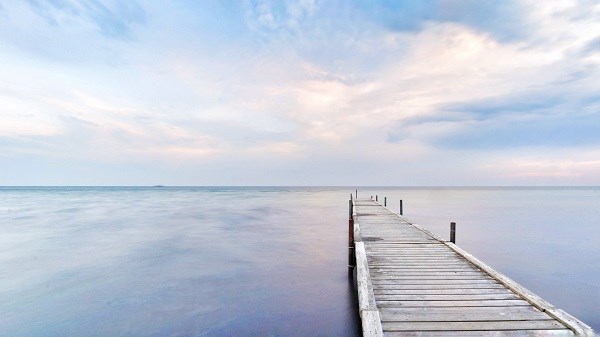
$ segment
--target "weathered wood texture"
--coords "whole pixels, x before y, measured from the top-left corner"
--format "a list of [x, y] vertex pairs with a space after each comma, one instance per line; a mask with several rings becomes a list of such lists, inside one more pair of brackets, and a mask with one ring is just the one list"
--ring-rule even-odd
[[486, 265], [452, 243], [445, 241], [386, 208], [375, 201], [367, 199], [354, 199], [354, 211], [358, 290], [364, 336], [455, 336], [569, 336], [578, 335], [593, 336], [593, 331], [586, 325], [567, 313], [554, 307], [515, 282]]

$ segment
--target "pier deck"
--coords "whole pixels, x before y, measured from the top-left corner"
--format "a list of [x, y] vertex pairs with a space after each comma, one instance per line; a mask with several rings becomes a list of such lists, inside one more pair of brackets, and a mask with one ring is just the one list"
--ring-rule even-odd
[[554, 307], [507, 277], [497, 272], [450, 242], [441, 239], [370, 199], [353, 199], [353, 210], [354, 234], [359, 303], [364, 336], [571, 336], [576, 335], [593, 336], [593, 331], [586, 325], [567, 313]]

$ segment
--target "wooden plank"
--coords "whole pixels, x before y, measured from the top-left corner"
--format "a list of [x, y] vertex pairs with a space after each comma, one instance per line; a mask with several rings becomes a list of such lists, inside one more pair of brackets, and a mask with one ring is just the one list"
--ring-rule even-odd
[[363, 242], [355, 242], [355, 250], [357, 270], [357, 282], [360, 314], [363, 331], [363, 336], [374, 337], [383, 337], [383, 332], [381, 322], [372, 287], [370, 278], [368, 265]]
[[[408, 243], [404, 244], [398, 243], [392, 244], [382, 243], [386, 241], [368, 241], [367, 249], [370, 250], [380, 252], [392, 252], [405, 253], [428, 252], [453, 252], [448, 247], [436, 241], [425, 243], [421, 242], [417, 243]], [[405, 241], [409, 238], [404, 238]], [[414, 241], [416, 239], [410, 239]]]
[[386, 322], [446, 322], [450, 321], [455, 322], [475, 322], [498, 321], [516, 321], [539, 320], [554, 320], [549, 316], [541, 312], [503, 313], [504, 312], [482, 313], [428, 313], [424, 314], [420, 313], [410, 313], [394, 314], [386, 312], [380, 312], [382, 324]]
[[459, 255], [452, 253], [439, 252], [437, 253], [413, 253], [415, 252], [410, 253], [402, 251], [403, 252], [387, 252], [379, 251], [367, 250], [367, 257], [388, 258], [404, 259], [415, 258], [423, 258], [421, 259], [430, 258], [456, 258], [460, 259], [461, 257]]
[[440, 314], [444, 313], [453, 314], [476, 314], [480, 313], [493, 314], [506, 314], [531, 313], [533, 314], [542, 312], [530, 305], [525, 306], [480, 306], [476, 307], [472, 306], [468, 307], [463, 306], [441, 307], [413, 307], [391, 308], [380, 308], [379, 310], [381, 314], [391, 315], [412, 313], [413, 314]]
[[411, 259], [407, 257], [388, 257], [376, 256], [372, 255], [367, 257], [369, 263], [381, 264], [400, 265], [413, 265], [417, 266], [427, 264], [450, 265], [454, 264], [471, 266], [477, 269], [480, 269], [475, 266], [467, 261], [458, 258], [452, 257], [415, 257]]
[[376, 269], [374, 268], [370, 270], [371, 275], [378, 276], [376, 275], [405, 276], [478, 276], [483, 274], [478, 271], [473, 270], [461, 271], [443, 271], [435, 270], [431, 271], [425, 270], [408, 270], [408, 271], [400, 269], [384, 269], [380, 268]]
[[381, 301], [452, 301], [469, 301], [492, 300], [516, 300], [521, 298], [512, 293], [495, 294], [454, 294], [432, 295], [421, 294], [415, 295], [391, 295], [381, 294], [376, 296], [376, 300]]
[[[554, 337], [561, 337], [574, 336], [573, 332], [567, 329], [545, 330], [538, 329], [534, 330], [506, 330], [498, 331], [500, 330], [478, 331], [452, 331], [451, 336], [462, 337], [547, 337], [545, 336]], [[385, 337], [431, 337], [442, 336], [446, 337], [450, 334], [446, 331], [385, 331]]]
[[471, 294], [515, 294], [510, 291], [504, 288], [486, 289], [477, 288], [473, 289], [446, 289], [442, 288], [434, 289], [382, 289], [374, 288], [374, 293], [377, 299], [379, 296], [377, 295], [442, 295], [451, 294], [455, 295], [462, 294], [460, 295]]
[[370, 250], [367, 250], [367, 257], [371, 259], [392, 260], [402, 260], [409, 261], [414, 259], [419, 260], [425, 260], [429, 259], [434, 260], [459, 260], [464, 262], [468, 262], [463, 258], [459, 255], [454, 253], [447, 253], [425, 254], [414, 254], [392, 253], [374, 252]]
[[362, 320], [362, 327], [363, 337], [383, 337], [384, 335], [382, 327], [380, 315], [378, 311], [366, 310], [362, 312], [361, 318]]
[[[416, 241], [409, 243], [399, 243], [385, 242], [391, 238], [387, 237], [381, 237], [384, 235], [380, 235], [381, 240], [368, 241], [368, 249], [385, 250], [403, 251], [430, 250], [449, 250], [446, 246], [439, 242], [435, 240], [430, 239], [422, 238], [418, 236], [405, 236], [400, 240], [405, 240]], [[364, 234], [369, 234], [369, 236], [377, 236], [367, 232]], [[387, 234], [381, 233], [387, 236], [388, 235], [396, 235], [394, 234]], [[421, 242], [417, 242], [422, 239], [424, 239]]]
[[432, 273], [439, 272], [451, 273], [452, 272], [480, 272], [468, 266], [455, 266], [451, 267], [439, 266], [427, 266], [419, 267], [415, 266], [405, 267], [399, 266], [379, 265], [374, 267], [370, 270], [381, 271], [385, 271], [408, 272], [428, 272]]
[[355, 242], [355, 249], [357, 273], [357, 280], [359, 307], [360, 310], [377, 310], [377, 308], [371, 284], [371, 279], [369, 270], [364, 251], [364, 244], [361, 242]]
[[476, 270], [480, 270], [469, 264], [455, 262], [449, 263], [426, 262], [414, 264], [410, 263], [400, 263], [380, 262], [368, 261], [369, 265], [373, 268], [401, 269], [409, 270], [411, 269], [415, 270], [424, 269], [438, 269], [457, 270], [461, 269]]
[[394, 279], [373, 279], [373, 277], [371, 281], [373, 286], [378, 285], [398, 284], [407, 285], [459, 285], [482, 284], [497, 284], [494, 280], [490, 278], [470, 279], [465, 280], [461, 279], [456, 280], [443, 278], [439, 279], [432, 279], [426, 280], [422, 279], [410, 280], [403, 280], [401, 283]]
[[392, 308], [415, 307], [475, 307], [514, 306], [530, 306], [529, 302], [521, 299], [511, 300], [481, 300], [477, 301], [473, 300], [457, 300], [435, 301], [398, 301], [396, 300], [388, 301], [376, 299], [377, 307], [380, 308]]
[[447, 289], [506, 289], [504, 286], [498, 283], [473, 283], [469, 284], [404, 284], [373, 284], [373, 291], [378, 290], [424, 290]]
[[564, 329], [565, 327], [554, 319], [550, 320], [522, 321], [496, 321], [474, 322], [393, 322], [382, 322], [383, 331], [462, 331], [475, 330], [479, 331], [494, 330], [520, 330], [551, 329]]
[[382, 273], [377, 273], [373, 272], [370, 279], [381, 280], [492, 280], [489, 276], [479, 274], [473, 275], [394, 275]]
[[426, 260], [414, 262], [388, 261], [374, 261], [368, 258], [369, 265], [373, 267], [378, 266], [385, 266], [401, 268], [406, 268], [433, 267], [445, 267], [449, 268], [456, 267], [466, 267], [470, 268], [474, 270], [480, 270], [471, 264], [465, 263], [466, 262], [448, 260], [447, 262], [442, 261], [430, 260]]

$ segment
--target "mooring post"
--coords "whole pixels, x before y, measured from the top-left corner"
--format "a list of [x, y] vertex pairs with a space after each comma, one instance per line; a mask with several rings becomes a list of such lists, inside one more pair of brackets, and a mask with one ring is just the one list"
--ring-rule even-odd
[[375, 200], [377, 203], [378, 199], [378, 195], [375, 196]]
[[401, 199], [399, 202], [399, 214], [402, 215], [403, 215], [403, 202]]
[[456, 223], [455, 222], [451, 222], [450, 225], [450, 242], [454, 243], [455, 244], [456, 227]]
[[388, 206], [387, 205], [387, 197], [384, 197], [384, 207]]
[[358, 198], [358, 194], [356, 193], [358, 193], [356, 188], [355, 193], [355, 198]]
[[349, 200], [349, 220], [348, 225], [349, 223], [348, 252], [348, 269], [349, 273], [351, 273], [356, 264], [355, 252], [354, 231], [353, 207], [353, 200]]

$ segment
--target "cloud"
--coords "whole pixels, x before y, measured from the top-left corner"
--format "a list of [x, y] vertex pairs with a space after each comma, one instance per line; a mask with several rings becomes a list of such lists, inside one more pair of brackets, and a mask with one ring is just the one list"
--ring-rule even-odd
[[583, 148], [579, 151], [575, 152], [568, 150], [553, 151], [554, 153], [547, 153], [544, 148], [537, 148], [536, 153], [531, 153], [531, 151], [521, 151], [511, 154], [500, 154], [491, 157], [487, 164], [483, 164], [480, 168], [489, 172], [495, 176], [511, 181], [518, 184], [527, 181], [534, 184], [548, 184], [548, 182], [555, 184], [585, 184], [589, 176], [595, 174], [600, 168], [599, 152], [595, 149]]
[[58, 0], [49, 2], [36, 0], [27, 0], [34, 12], [44, 19], [51, 26], [75, 26], [80, 25], [85, 26], [89, 24], [93, 25], [104, 36], [112, 38], [131, 38], [132, 28], [133, 25], [146, 23], [146, 15], [143, 9], [135, 1], [123, 1], [119, 0], [107, 2], [99, 1]]
[[[600, 56], [597, 50], [600, 6], [594, 2], [560, 1], [481, 2], [444, 0], [416, 2], [276, 1], [258, 0], [240, 4], [214, 1], [157, 3], [60, 1], [9, 3], [2, 8], [0, 64], [0, 130], [2, 158], [61, 158], [82, 162], [82, 168], [100, 162], [114, 172], [121, 166], [153, 163], [195, 183], [194, 176], [223, 183], [240, 167], [248, 169], [247, 184], [277, 176], [280, 183], [299, 181], [320, 184], [358, 182], [384, 184], [396, 182], [399, 169], [407, 184], [492, 183], [526, 180], [509, 166], [531, 167], [520, 163], [544, 164], [571, 150], [573, 163], [596, 161], [598, 138]], [[584, 164], [563, 165], [559, 171], [575, 170], [580, 182], [598, 180]], [[146, 177], [159, 176], [161, 171], [149, 168]], [[548, 182], [562, 175], [547, 174]], [[435, 169], [445, 163], [443, 176]]]

